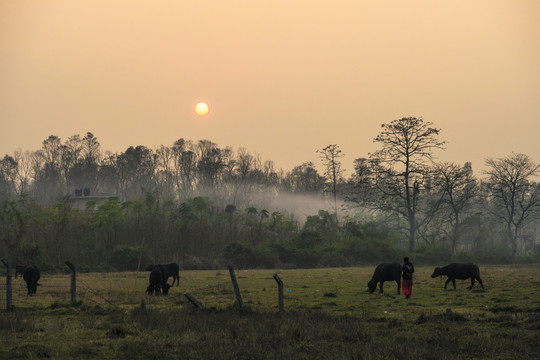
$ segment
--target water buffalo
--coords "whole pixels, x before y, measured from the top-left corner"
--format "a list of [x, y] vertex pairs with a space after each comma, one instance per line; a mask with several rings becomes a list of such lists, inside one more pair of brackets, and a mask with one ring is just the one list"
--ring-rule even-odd
[[368, 283], [369, 292], [373, 293], [377, 287], [377, 283], [380, 283], [380, 293], [383, 293], [383, 283], [386, 281], [395, 281], [397, 284], [397, 294], [400, 295], [401, 283], [401, 276], [402, 266], [398, 263], [382, 263], [377, 266], [374, 273], [372, 279]]
[[174, 263], [166, 264], [158, 264], [154, 265], [154, 264], [149, 265], [146, 269], [146, 271], [152, 271], [154, 268], [159, 267], [164, 274], [165, 276], [165, 282], [169, 280], [167, 279], [171, 276], [173, 277], [173, 281], [171, 285], [173, 287], [176, 280], [177, 286], [179, 286], [179, 266], [178, 264], [173, 262]]
[[23, 273], [23, 278], [27, 285], [28, 293], [29, 296], [33, 296], [36, 292], [37, 288], [40, 284], [37, 283], [40, 278], [40, 272], [38, 268], [36, 266], [32, 265], [27, 265], [24, 270]]
[[453, 263], [448, 265], [441, 268], [437, 266], [431, 276], [433, 278], [444, 275], [449, 278], [446, 280], [444, 288], [447, 289], [447, 285], [451, 280], [455, 290], [456, 288], [455, 279], [465, 280], [469, 278], [471, 279], [471, 286], [466, 289], [470, 290], [474, 285], [477, 279], [483, 290], [484, 288], [483, 283], [480, 277], [480, 274], [478, 266], [472, 263], [461, 264]]
[[166, 285], [164, 288], [164, 284], [169, 285], [165, 283], [167, 282], [166, 281], [163, 273], [159, 267], [155, 267], [151, 272], [149, 278], [149, 285], [146, 290], [147, 293], [151, 295], [155, 294], [156, 296], [161, 294], [162, 289], [166, 289], [168, 293], [168, 288]]
[[152, 265], [153, 267], [150, 274], [149, 279], [149, 285], [147, 288], [146, 292], [150, 294], [161, 295], [159, 294], [167, 295], [171, 286], [167, 283], [168, 273], [166, 267], [163, 265]]

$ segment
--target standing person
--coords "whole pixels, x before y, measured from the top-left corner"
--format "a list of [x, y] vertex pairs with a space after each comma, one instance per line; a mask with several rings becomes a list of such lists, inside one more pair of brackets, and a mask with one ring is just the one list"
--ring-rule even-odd
[[403, 277], [402, 285], [403, 295], [404, 293], [406, 299], [410, 298], [411, 297], [413, 282], [412, 277], [413, 279], [414, 268], [413, 264], [410, 262], [408, 257], [404, 257], [403, 262], [404, 260], [404, 263], [402, 269], [402, 279]]

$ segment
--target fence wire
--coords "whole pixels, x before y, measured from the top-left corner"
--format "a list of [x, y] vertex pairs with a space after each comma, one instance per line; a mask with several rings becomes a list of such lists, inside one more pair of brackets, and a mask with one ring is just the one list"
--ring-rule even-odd
[[[142, 299], [155, 303], [175, 305], [184, 300], [183, 292], [173, 292], [173, 286], [167, 296], [151, 297], [146, 293], [147, 277], [139, 274], [134, 275], [112, 274], [105, 273], [101, 279], [97, 276], [91, 279], [85, 274], [77, 274], [76, 283], [76, 296], [77, 302], [86, 302], [115, 309], [128, 305], [139, 304]], [[17, 308], [47, 307], [64, 303], [69, 306], [71, 298], [71, 281], [70, 274], [62, 275], [45, 275], [41, 276], [36, 294], [28, 297], [26, 284], [21, 277], [15, 278], [11, 276], [12, 296], [12, 305]], [[0, 276], [0, 312], [7, 308], [7, 280], [5, 274]], [[89, 283], [90, 281], [99, 282], [98, 286]], [[121, 300], [114, 299], [114, 297], [121, 298]], [[199, 288], [204, 289], [205, 285]]]

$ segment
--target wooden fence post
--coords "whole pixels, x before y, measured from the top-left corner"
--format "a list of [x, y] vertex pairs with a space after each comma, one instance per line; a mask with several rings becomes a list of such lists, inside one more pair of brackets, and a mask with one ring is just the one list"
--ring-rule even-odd
[[66, 261], [65, 264], [70, 268], [71, 272], [71, 306], [75, 306], [76, 304], [76, 272], [75, 267], [70, 261]]
[[235, 273], [233, 268], [231, 267], [233, 266], [229, 266], [229, 271], [234, 290], [238, 304], [241, 310], [242, 308], [243, 310], [243, 303], [240, 292], [239, 287], [237, 282]]
[[283, 283], [282, 281], [277, 274], [274, 274], [273, 276], [274, 280], [278, 283], [278, 297], [279, 311], [284, 311], [283, 291]]
[[7, 311], [11, 311], [13, 310], [12, 297], [12, 285], [10, 269], [8, 261], [5, 259], [1, 259], [2, 263], [6, 266], [7, 271], [6, 276], [6, 309]]
[[204, 310], [204, 306], [198, 301], [190, 294], [186, 292], [184, 295], [193, 305], [199, 309]]

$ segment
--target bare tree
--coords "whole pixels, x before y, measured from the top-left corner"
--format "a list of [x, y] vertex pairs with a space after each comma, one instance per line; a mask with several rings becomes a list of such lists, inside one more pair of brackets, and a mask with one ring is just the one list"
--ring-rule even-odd
[[223, 166], [223, 151], [214, 143], [208, 140], [199, 140], [197, 147], [197, 158], [198, 160], [197, 167], [199, 174], [199, 185], [202, 189], [209, 190], [213, 190], [218, 187], [222, 168]]
[[432, 159], [432, 150], [441, 149], [445, 142], [437, 139], [440, 129], [433, 128], [431, 122], [424, 122], [422, 118], [409, 117], [396, 120], [382, 125], [382, 130], [373, 141], [383, 146], [380, 150], [370, 155], [370, 166], [375, 179], [375, 188], [379, 196], [373, 203], [381, 210], [394, 212], [400, 218], [404, 218], [408, 226], [407, 236], [409, 243], [409, 251], [413, 252], [415, 248], [416, 231], [420, 225], [417, 218], [417, 209], [420, 192], [425, 178], [429, 171], [428, 164]]
[[24, 151], [20, 149], [14, 152], [14, 158], [17, 163], [17, 181], [16, 179], [17, 192], [19, 196], [25, 194], [29, 191], [29, 186], [31, 182], [33, 176], [32, 159], [32, 153], [28, 150]]
[[536, 164], [526, 155], [513, 153], [505, 158], [495, 159], [488, 158], [485, 163], [491, 168], [485, 172], [488, 176], [487, 184], [490, 197], [493, 203], [493, 214], [505, 222], [506, 226], [508, 240], [512, 248], [512, 260], [514, 260], [517, 250], [517, 241], [519, 231], [529, 218], [540, 211], [540, 191], [538, 185], [530, 180], [539, 173], [540, 164]]
[[0, 159], [0, 201], [11, 200], [15, 197], [16, 193], [17, 163], [15, 159], [9, 155], [5, 155], [3, 159]]
[[435, 166], [434, 171], [434, 175], [433, 186], [442, 193], [442, 199], [443, 207], [448, 210], [445, 214], [444, 218], [450, 226], [449, 239], [450, 237], [452, 252], [455, 256], [460, 234], [462, 218], [466, 210], [472, 206], [472, 202], [478, 193], [478, 188], [476, 180], [473, 175], [471, 164], [468, 161], [464, 166], [460, 166], [454, 163], [440, 163]]
[[341, 180], [342, 176], [341, 163], [339, 159], [344, 156], [344, 155], [337, 144], [331, 144], [320, 150], [317, 150], [325, 167], [325, 176], [329, 184], [330, 190], [333, 196], [335, 212], [337, 213], [337, 183]]

